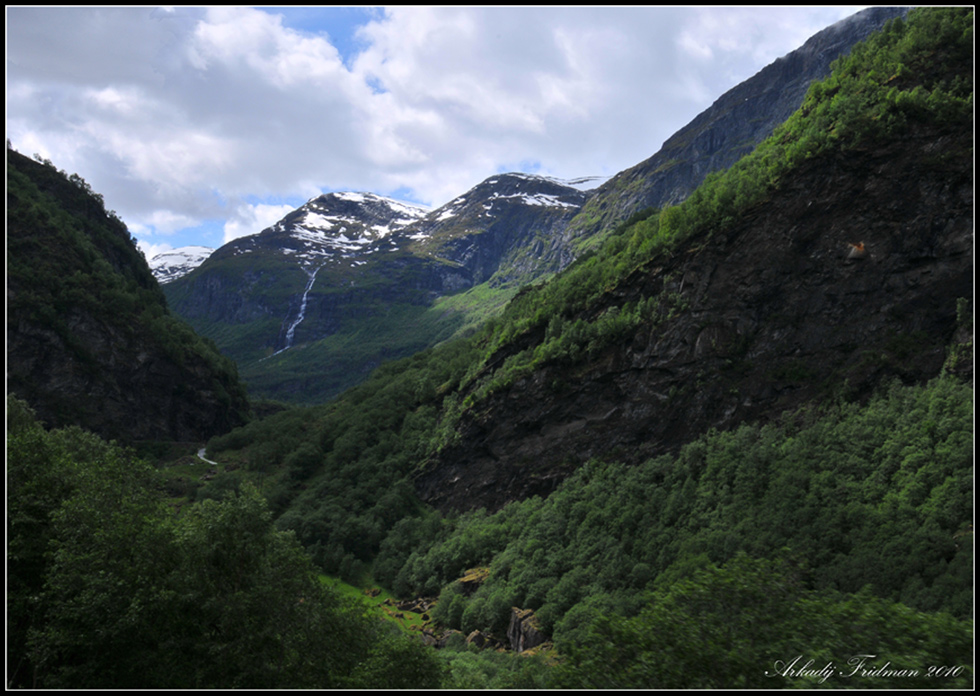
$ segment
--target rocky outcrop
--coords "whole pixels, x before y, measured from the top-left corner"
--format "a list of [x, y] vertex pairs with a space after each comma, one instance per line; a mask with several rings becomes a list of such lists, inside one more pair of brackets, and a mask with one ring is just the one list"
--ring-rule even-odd
[[513, 606], [511, 613], [511, 617], [507, 632], [507, 637], [512, 651], [519, 653], [529, 650], [545, 643], [547, 638], [541, 631], [533, 610], [523, 610]]
[[[639, 269], [585, 319], [654, 295], [681, 311], [656, 324], [643, 324], [635, 333], [582, 365], [550, 364], [479, 403], [459, 421], [455, 443], [441, 452], [416, 479], [420, 497], [443, 510], [499, 507], [512, 500], [550, 492], [566, 474], [593, 456], [636, 462], [673, 450], [711, 428], [729, 429], [744, 421], [764, 421], [819, 399], [841, 395], [859, 399], [890, 378], [914, 384], [939, 375], [958, 327], [957, 313], [971, 315], [973, 290], [972, 133], [917, 129], [898, 142], [808, 160], [784, 186], [729, 227], [689, 240], [655, 265]], [[866, 246], [866, 258], [849, 259], [850, 242]], [[514, 351], [531, 346], [542, 337], [529, 336]]]

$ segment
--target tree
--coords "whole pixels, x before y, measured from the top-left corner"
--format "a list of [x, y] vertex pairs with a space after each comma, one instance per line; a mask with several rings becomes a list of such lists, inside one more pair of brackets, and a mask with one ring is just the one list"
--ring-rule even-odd
[[[756, 560], [742, 554], [720, 568], [713, 566], [652, 595], [648, 606], [635, 618], [607, 616], [596, 619], [588, 636], [569, 650], [571, 660], [556, 671], [556, 684], [567, 688], [772, 688], [821, 686], [831, 688], [969, 688], [972, 684], [972, 622], [958, 620], [946, 614], [925, 614], [877, 597], [866, 591], [853, 595], [805, 590], [798, 569], [791, 562]], [[867, 655], [864, 668], [856, 670], [861, 655]]]
[[321, 584], [313, 564], [291, 533], [276, 531], [262, 495], [250, 484], [220, 500], [206, 500], [177, 517], [162, 503], [153, 469], [127, 451], [76, 428], [45, 432], [22, 405], [8, 406], [8, 563], [10, 638], [8, 644], [9, 684], [24, 688], [367, 688], [393, 686], [438, 687], [441, 667], [421, 643], [396, 634]]

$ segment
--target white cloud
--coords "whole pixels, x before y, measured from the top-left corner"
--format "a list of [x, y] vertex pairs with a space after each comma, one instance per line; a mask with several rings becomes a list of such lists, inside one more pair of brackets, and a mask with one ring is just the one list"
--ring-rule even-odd
[[159, 254], [173, 250], [172, 246], [168, 244], [152, 244], [139, 240], [137, 246], [143, 253], [146, 260], [149, 261]]
[[149, 229], [158, 234], [172, 234], [184, 228], [192, 226], [198, 222], [195, 218], [181, 213], [170, 210], [163, 209], [153, 211], [145, 217], [146, 223]]
[[246, 201], [306, 198], [325, 190], [411, 191], [417, 201], [440, 205], [496, 172], [529, 163], [554, 176], [611, 175], [654, 154], [663, 141], [723, 93], [847, 12], [832, 8], [644, 8], [396, 7], [376, 15], [357, 35], [361, 52], [345, 64], [326, 34], [293, 30], [277, 14], [249, 8], [41, 8], [8, 8], [7, 131], [15, 147], [29, 154], [37, 151], [65, 170], [80, 173], [139, 234], [199, 226], [206, 220], [224, 220], [225, 239], [258, 231], [287, 206], [256, 206]]
[[244, 236], [255, 234], [276, 223], [295, 208], [294, 206], [284, 205], [255, 204], [253, 205], [244, 205], [238, 208], [231, 219], [227, 220], [224, 226], [224, 244]]

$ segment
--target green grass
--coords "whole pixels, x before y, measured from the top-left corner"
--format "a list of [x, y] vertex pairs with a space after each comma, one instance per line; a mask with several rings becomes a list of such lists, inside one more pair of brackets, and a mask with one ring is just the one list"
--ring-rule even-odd
[[398, 599], [386, 591], [375, 586], [357, 587], [343, 581], [338, 578], [325, 575], [320, 575], [321, 582], [342, 596], [364, 605], [367, 614], [377, 617], [396, 626], [406, 634], [415, 634], [421, 632], [422, 628], [429, 626], [432, 622], [423, 619], [423, 614], [401, 610], [395, 606]]
[[480, 326], [489, 318], [500, 313], [506, 304], [519, 290], [517, 286], [492, 287], [488, 281], [464, 292], [439, 298], [427, 312], [423, 320], [429, 322], [454, 321], [457, 325], [454, 335], [463, 335]]

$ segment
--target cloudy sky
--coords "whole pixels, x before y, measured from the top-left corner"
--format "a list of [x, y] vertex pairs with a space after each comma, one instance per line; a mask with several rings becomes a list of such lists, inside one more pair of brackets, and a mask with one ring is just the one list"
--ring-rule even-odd
[[216, 247], [238, 236], [256, 233], [318, 193], [343, 190], [368, 191], [438, 207], [496, 172], [521, 171], [565, 178], [612, 175], [653, 155], [667, 138], [730, 89], [823, 28], [861, 9], [856, 7], [592, 8], [277, 8], [20, 8], [7, 6], [7, 137], [17, 151], [50, 159], [59, 169], [82, 175], [129, 226], [147, 254], [193, 243]]

